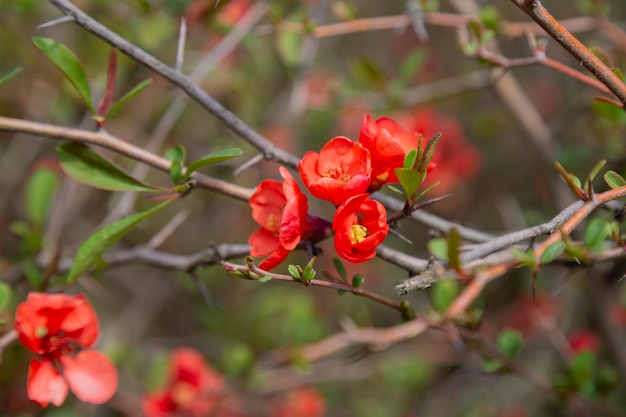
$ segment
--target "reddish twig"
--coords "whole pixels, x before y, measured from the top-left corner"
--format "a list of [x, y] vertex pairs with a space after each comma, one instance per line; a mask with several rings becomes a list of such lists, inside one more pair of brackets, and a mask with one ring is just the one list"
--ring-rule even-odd
[[549, 34], [554, 39], [559, 43], [609, 89], [619, 100], [622, 104], [622, 108], [626, 103], [626, 85], [598, 58], [575, 37], [545, 9], [539, 0], [511, 0], [514, 4], [527, 14]]

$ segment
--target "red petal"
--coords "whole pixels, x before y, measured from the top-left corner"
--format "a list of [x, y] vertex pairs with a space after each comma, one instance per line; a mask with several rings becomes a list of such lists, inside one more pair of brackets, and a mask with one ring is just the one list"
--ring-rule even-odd
[[27, 386], [27, 394], [29, 399], [44, 407], [51, 403], [57, 406], [61, 405], [67, 396], [68, 387], [65, 381], [59, 372], [54, 367], [51, 361], [44, 359], [40, 362], [37, 360], [32, 360], [29, 367]]
[[101, 404], [109, 400], [114, 394], [117, 388], [118, 382], [117, 371], [107, 356], [98, 351], [92, 350], [85, 350], [78, 353], [75, 357], [65, 356], [60, 357], [63, 368], [63, 374], [70, 388], [77, 398], [82, 401], [94, 404]]
[[251, 256], [258, 257], [267, 255], [273, 252], [280, 244], [278, 237], [273, 232], [263, 228], [259, 228], [254, 232], [249, 237], [248, 241], [251, 246], [251, 250], [250, 252]]
[[259, 268], [268, 271], [274, 268], [284, 261], [288, 255], [289, 255], [290, 251], [279, 245], [277, 249], [267, 258], [259, 264]]

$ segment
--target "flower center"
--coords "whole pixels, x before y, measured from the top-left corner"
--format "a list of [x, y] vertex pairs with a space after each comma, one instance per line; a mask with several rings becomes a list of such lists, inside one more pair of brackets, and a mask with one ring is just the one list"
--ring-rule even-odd
[[181, 408], [185, 408], [192, 404], [195, 400], [197, 396], [197, 390], [194, 386], [187, 382], [183, 381], [178, 381], [172, 386], [171, 390], [171, 394], [172, 400], [177, 406]]
[[347, 168], [337, 167], [333, 167], [326, 170], [322, 175], [324, 177], [332, 178], [342, 182], [346, 183], [350, 181], [351, 177]]
[[350, 237], [352, 244], [362, 243], [361, 242], [367, 237], [367, 233], [368, 231], [366, 227], [358, 224], [356, 224], [352, 226], [350, 233]]

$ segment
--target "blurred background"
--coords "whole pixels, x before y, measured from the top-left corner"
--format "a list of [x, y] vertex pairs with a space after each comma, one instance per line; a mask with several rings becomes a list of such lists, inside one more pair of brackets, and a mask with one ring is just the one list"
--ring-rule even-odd
[[[553, 166], [557, 160], [569, 171], [583, 178], [603, 158], [609, 168], [624, 174], [626, 112], [594, 99], [600, 91], [539, 63], [502, 69], [502, 62], [534, 55], [524, 28], [532, 21], [510, 2], [462, 0], [418, 1], [278, 1], [214, 0], [129, 1], [77, 0], [75, 4], [104, 25], [170, 65], [175, 64], [180, 20], [185, 16], [188, 30], [182, 71], [195, 76], [202, 88], [272, 142], [297, 155], [320, 148], [335, 135], [357, 139], [363, 115], [388, 116], [426, 136], [443, 132], [431, 181], [442, 181], [430, 196], [453, 195], [426, 209], [444, 218], [495, 235], [545, 222], [576, 200]], [[551, 382], [555, 392], [545, 392], [515, 372], [492, 366], [480, 350], [435, 330], [379, 353], [353, 348], [313, 364], [272, 367], [272, 350], [283, 346], [293, 350], [336, 333], [346, 325], [389, 327], [401, 322], [396, 312], [361, 297], [281, 282], [261, 283], [236, 279], [217, 265], [198, 269], [196, 276], [139, 262], [104, 265], [67, 290], [86, 293], [98, 311], [102, 330], [99, 345], [115, 362], [121, 377], [118, 395], [106, 405], [94, 408], [70, 398], [62, 408], [41, 409], [29, 403], [24, 392], [30, 353], [16, 342], [4, 350], [0, 367], [0, 416], [105, 416], [140, 415], [141, 397], [163, 385], [169, 352], [184, 345], [198, 349], [224, 377], [241, 402], [244, 415], [277, 415], [268, 404], [297, 387], [311, 386], [322, 395], [326, 416], [493, 416], [506, 417], [580, 415], [568, 397], [581, 396], [605, 415], [626, 415], [625, 364], [618, 359], [626, 324], [626, 290], [621, 283], [625, 264], [620, 260], [573, 268], [566, 266], [544, 268], [539, 275], [536, 301], [531, 297], [530, 271], [520, 268], [492, 284], [475, 304], [482, 334], [492, 342], [509, 330], [522, 337], [520, 363]], [[45, 277], [47, 265], [58, 249], [63, 258], [72, 256], [82, 241], [97, 228], [153, 204], [142, 197], [135, 198], [82, 186], [62, 174], [55, 157], [56, 140], [0, 132], [0, 278], [14, 289], [13, 305], [0, 314], [2, 334], [10, 328], [15, 305], [46, 278], [60, 284], [61, 277]], [[0, 86], [0, 115], [91, 130], [95, 128], [79, 95], [30, 40], [34, 36], [52, 37], [74, 51], [85, 68], [96, 103], [104, 93], [109, 46], [71, 22], [37, 30], [37, 26], [61, 15], [50, 3], [27, 0], [0, 0], [0, 75], [20, 66], [23, 70]], [[105, 129], [120, 138], [161, 155], [176, 144], [186, 147], [189, 160], [228, 147], [243, 148], [244, 156], [204, 169], [209, 175], [253, 189], [262, 179], [279, 178], [277, 163], [262, 161], [238, 173], [236, 169], [258, 152], [161, 77], [119, 53], [116, 95], [120, 96], [145, 79], [152, 78], [152, 84], [108, 123]], [[111, 250], [120, 252], [143, 244], [175, 218], [175, 229], [159, 249], [186, 256], [219, 244], [243, 244], [256, 227], [246, 203], [198, 189], [145, 222]], [[626, 4], [618, 0], [546, 1], [542, 3], [586, 45], [613, 68], [624, 68], [626, 49]], [[405, 271], [376, 259], [362, 264], [347, 265], [349, 275], [363, 274], [366, 288], [397, 300], [394, 285], [408, 276]], [[414, 222], [404, 221], [400, 231], [414, 243], [410, 245], [390, 235], [385, 244], [422, 258], [430, 257], [427, 242], [440, 234]], [[39, 217], [29, 214], [29, 182], [40, 169], [46, 169], [46, 211]], [[151, 184], [171, 185], [167, 174], [141, 168], [132, 160], [102, 150], [98, 151]], [[538, 40], [547, 39], [546, 56], [579, 72], [584, 68], [551, 39], [539, 33]], [[429, 289], [405, 297], [418, 313], [436, 314]], [[334, 273], [332, 242], [326, 241], [317, 267]], [[334, 212], [331, 205], [311, 200], [312, 212], [329, 219]], [[579, 374], [571, 363], [580, 349], [590, 351]], [[304, 264], [307, 255], [294, 252], [289, 261]], [[423, 19], [406, 18], [420, 8]]]

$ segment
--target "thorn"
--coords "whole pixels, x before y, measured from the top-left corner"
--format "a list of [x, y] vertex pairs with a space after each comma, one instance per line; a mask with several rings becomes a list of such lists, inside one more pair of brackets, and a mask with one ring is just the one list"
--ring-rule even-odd
[[389, 232], [390, 233], [397, 237], [404, 242], [412, 245], [413, 243], [411, 240], [401, 234], [396, 230], [392, 228], [388, 228]]
[[57, 18], [47, 22], [41, 24], [36, 27], [38, 29], [42, 29], [65, 23], [72, 22], [75, 20], [73, 16], [63, 16], [58, 18]]
[[264, 159], [264, 155], [259, 153], [251, 158], [236, 169], [234, 170], [233, 175], [235, 176], [239, 174], [245, 170], [258, 163]]
[[182, 17], [180, 24], [178, 42], [177, 53], [176, 57], [175, 70], [180, 73], [181, 72], [184, 60], [184, 55], [186, 42], [186, 38], [187, 26], [185, 17]]

